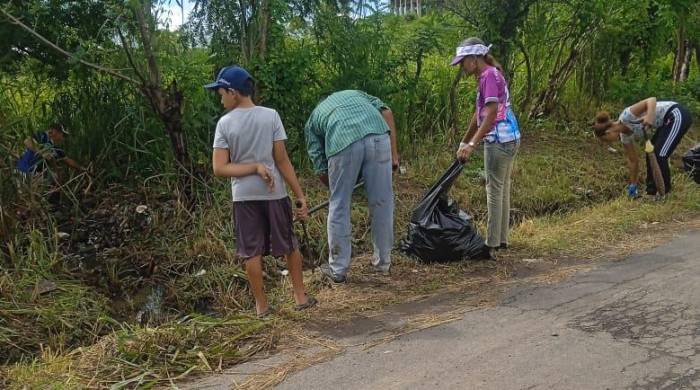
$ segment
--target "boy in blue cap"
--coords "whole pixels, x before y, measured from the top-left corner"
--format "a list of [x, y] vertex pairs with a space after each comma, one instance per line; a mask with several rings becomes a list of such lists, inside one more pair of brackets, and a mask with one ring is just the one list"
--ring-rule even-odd
[[275, 110], [255, 105], [251, 97], [253, 90], [252, 78], [247, 71], [237, 66], [229, 66], [221, 69], [215, 82], [208, 84], [204, 88], [216, 91], [221, 97], [221, 103], [228, 112], [218, 120], [213, 146], [213, 172], [218, 177], [230, 177], [231, 182], [237, 254], [244, 262], [252, 293], [256, 302], [256, 310], [259, 317], [265, 317], [272, 313], [264, 292], [262, 273], [262, 259], [264, 255], [282, 256], [286, 259], [292, 283], [297, 310], [304, 310], [317, 304], [316, 298], [306, 295], [303, 284], [302, 259], [293, 230], [293, 214], [290, 200], [287, 194], [283, 179], [294, 193], [297, 204], [296, 217], [302, 219], [309, 215], [305, 197], [287, 153], [284, 142], [287, 138], [281, 119]]

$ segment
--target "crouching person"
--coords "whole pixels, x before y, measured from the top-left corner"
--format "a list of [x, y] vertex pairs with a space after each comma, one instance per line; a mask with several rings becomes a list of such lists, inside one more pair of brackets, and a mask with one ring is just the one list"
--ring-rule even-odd
[[264, 292], [262, 272], [262, 257], [266, 255], [282, 256], [286, 259], [292, 283], [297, 311], [312, 307], [317, 303], [316, 299], [306, 294], [303, 283], [301, 254], [293, 230], [293, 211], [282, 178], [294, 193], [297, 203], [302, 205], [296, 209], [297, 218], [305, 218], [309, 215], [305, 197], [285, 148], [286, 133], [278, 113], [272, 109], [255, 105], [252, 100], [253, 82], [248, 72], [239, 67], [231, 66], [221, 69], [215, 82], [208, 84], [205, 88], [216, 91], [221, 97], [221, 103], [228, 112], [220, 118], [217, 124], [213, 147], [213, 173], [219, 177], [230, 177], [231, 181], [236, 237], [237, 256], [244, 260], [252, 294], [255, 298], [257, 315], [262, 318], [273, 312]]
[[76, 171], [87, 173], [87, 169], [78, 164], [75, 160], [68, 157], [62, 147], [69, 133], [61, 123], [54, 123], [45, 131], [36, 133], [31, 137], [24, 140], [25, 150], [16, 163], [16, 172], [22, 184], [28, 184], [32, 196], [37, 192], [43, 192], [43, 186], [51, 187], [48, 193], [48, 198], [51, 203], [55, 203], [60, 200], [60, 182], [58, 172], [54, 170], [56, 162], [61, 162]]

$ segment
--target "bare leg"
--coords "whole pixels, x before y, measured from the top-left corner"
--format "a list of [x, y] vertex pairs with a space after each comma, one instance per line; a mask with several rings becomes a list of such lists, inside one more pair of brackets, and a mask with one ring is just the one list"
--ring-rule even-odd
[[302, 256], [299, 250], [297, 249], [285, 256], [291, 279], [293, 288], [293, 293], [296, 304], [303, 304], [307, 302], [307, 298], [304, 290], [302, 268]]
[[265, 295], [262, 274], [262, 256], [255, 256], [245, 261], [245, 267], [252, 293], [256, 303], [256, 310], [258, 314], [263, 313], [268, 307], [268, 303]]

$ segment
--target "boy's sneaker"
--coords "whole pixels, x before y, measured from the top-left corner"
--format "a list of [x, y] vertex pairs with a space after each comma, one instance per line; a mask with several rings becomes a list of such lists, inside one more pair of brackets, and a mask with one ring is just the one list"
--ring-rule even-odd
[[264, 311], [260, 313], [257, 314], [257, 318], [261, 320], [267, 320], [271, 319], [272, 315], [273, 315], [274, 309], [271, 305], [268, 305], [268, 308]]
[[345, 283], [346, 281], [346, 276], [344, 275], [335, 275], [328, 264], [324, 264], [320, 267], [320, 271], [323, 276], [328, 279], [337, 284]]
[[298, 304], [294, 307], [296, 311], [300, 311], [308, 309], [313, 307], [318, 303], [317, 299], [312, 296], [308, 295], [307, 296], [307, 302], [303, 304]]

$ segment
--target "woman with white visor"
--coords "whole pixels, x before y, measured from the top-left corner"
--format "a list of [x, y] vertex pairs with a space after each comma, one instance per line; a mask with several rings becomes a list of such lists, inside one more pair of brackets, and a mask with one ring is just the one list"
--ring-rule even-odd
[[490, 48], [480, 38], [468, 38], [457, 47], [456, 54], [451, 63], [454, 67], [459, 64], [464, 72], [474, 76], [477, 82], [476, 109], [471, 119], [467, 132], [462, 141], [457, 152], [457, 159], [465, 163], [478, 144], [484, 141], [484, 160], [486, 175], [486, 183], [488, 214], [488, 229], [486, 242], [491, 257], [495, 259], [495, 250], [508, 248], [511, 177], [515, 157], [520, 145], [520, 133], [519, 126], [511, 105], [507, 83], [503, 76], [501, 67], [489, 53]]

